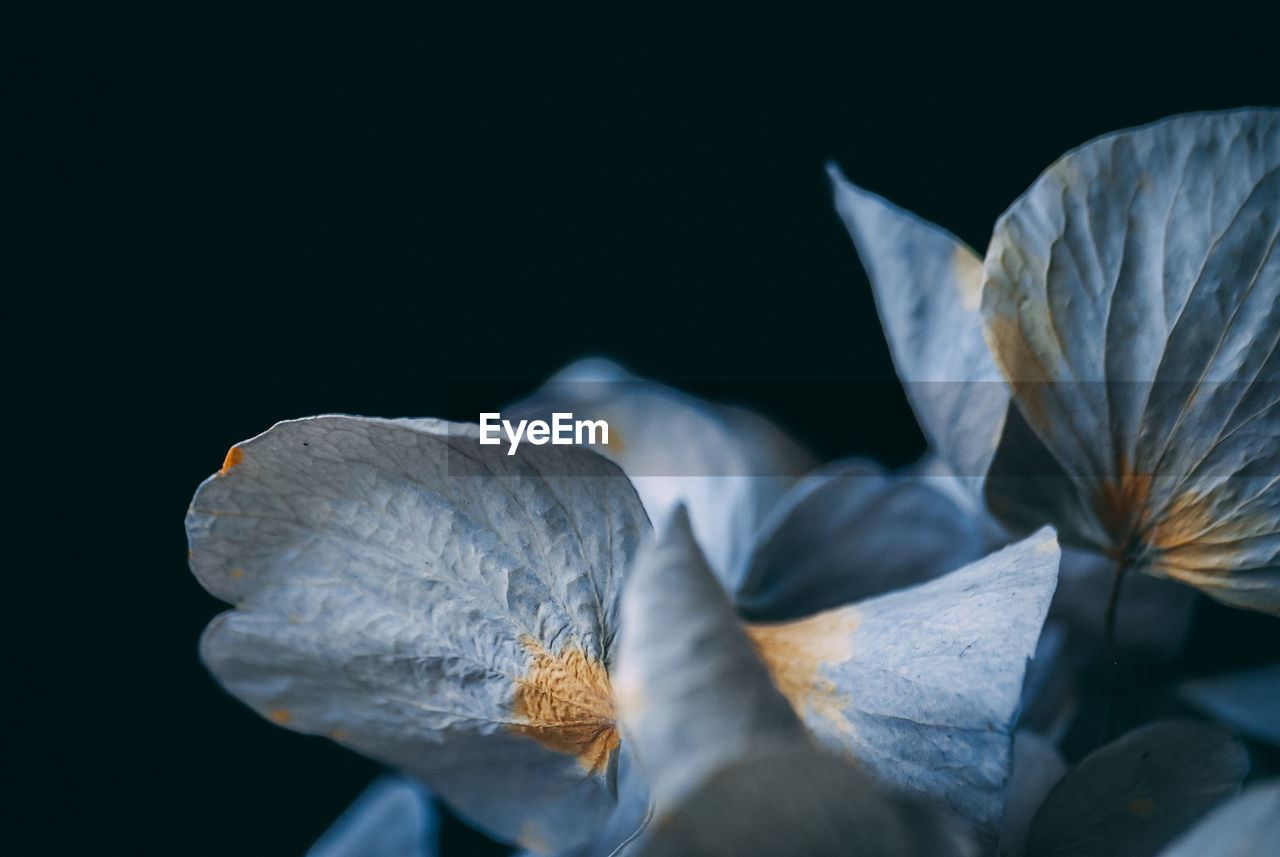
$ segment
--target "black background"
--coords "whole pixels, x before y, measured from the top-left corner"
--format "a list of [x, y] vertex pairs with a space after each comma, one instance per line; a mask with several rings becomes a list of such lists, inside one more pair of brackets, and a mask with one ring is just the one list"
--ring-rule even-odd
[[[9, 597], [5, 599], [8, 779], [18, 785], [7, 853], [299, 854], [373, 775], [376, 767], [332, 745], [271, 726], [219, 691], [194, 656], [198, 632], [221, 607], [187, 573], [182, 518], [195, 485], [218, 466], [227, 447], [283, 419], [322, 412], [474, 418], [578, 356], [597, 352], [694, 391], [727, 390], [775, 418], [825, 458], [867, 451], [900, 465], [923, 444], [900, 396], [859, 263], [832, 210], [822, 164], [834, 158], [854, 180], [984, 248], [994, 218], [1060, 153], [1098, 134], [1188, 110], [1280, 103], [1273, 27], [1253, 12], [1218, 3], [1203, 12], [1098, 12], [1043, 3], [1033, 12], [939, 11], [905, 3], [764, 12], [665, 9], [432, 11], [424, 1], [411, 12], [321, 11], [307, 5], [231, 9], [224, 4], [47, 8], [12, 34], [17, 104], [10, 112], [14, 260], [30, 263], [13, 276], [4, 320], [11, 408]], [[447, 390], [463, 381], [490, 381], [465, 401]]]

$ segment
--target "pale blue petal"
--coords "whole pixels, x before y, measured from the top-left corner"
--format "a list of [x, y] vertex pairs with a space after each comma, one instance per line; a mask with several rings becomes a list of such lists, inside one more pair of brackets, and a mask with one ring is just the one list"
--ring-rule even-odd
[[1159, 853], [1159, 857], [1274, 857], [1280, 843], [1280, 778], [1251, 785], [1239, 795], [1220, 805], [1192, 828]]
[[974, 828], [983, 845], [994, 846], [1002, 813], [1013, 726], [1019, 705], [1027, 661], [1034, 653], [1056, 581], [1059, 552], [1052, 530], [1046, 530], [977, 562], [925, 584], [791, 622], [749, 626], [749, 631], [776, 681], [820, 742], [860, 760], [866, 770], [896, 789], [948, 807]]
[[437, 857], [439, 818], [428, 793], [414, 781], [405, 777], [388, 776], [381, 778], [370, 785], [308, 851], [306, 857]]
[[[648, 783], [632, 761], [625, 742], [620, 751], [618, 779], [618, 805], [601, 831], [589, 842], [557, 853], [556, 857], [633, 857], [639, 849], [653, 817], [653, 811]], [[520, 852], [520, 857], [534, 857], [535, 851]]]
[[1000, 852], [1003, 857], [1022, 857], [1028, 833], [1033, 817], [1047, 794], [1067, 772], [1067, 766], [1051, 741], [1035, 733], [1020, 729], [1014, 735], [1012, 767], [1005, 800], [1005, 807], [1000, 842]]
[[867, 271], [897, 372], [929, 444], [960, 480], [969, 496], [976, 497], [998, 443], [1010, 397], [984, 341], [979, 310], [983, 262], [973, 251], [947, 232], [846, 181], [834, 166], [828, 168], [838, 209]]
[[817, 462], [768, 420], [743, 408], [713, 404], [658, 383], [633, 376], [617, 365], [602, 359], [586, 359], [565, 367], [529, 398], [506, 409], [503, 416], [548, 418], [554, 411], [574, 413], [575, 419], [607, 420], [610, 432], [610, 444], [593, 448], [620, 465], [633, 482], [652, 520], [666, 520], [678, 504], [687, 507], [695, 534], [718, 578], [733, 590], [758, 527], [787, 489]]
[[651, 787], [658, 812], [669, 812], [714, 771], [747, 754], [777, 747], [810, 747], [808, 735], [757, 656], [728, 597], [711, 572], [692, 535], [687, 515], [680, 506], [657, 541], [641, 555], [624, 591], [615, 685], [625, 739]]
[[615, 807], [616, 734], [607, 670], [612, 661], [616, 605], [624, 574], [649, 526], [639, 500], [621, 470], [598, 455], [577, 447], [530, 446], [509, 457], [501, 447], [479, 445], [474, 425], [332, 416], [287, 422], [234, 448], [223, 471], [200, 486], [187, 517], [192, 569], [206, 589], [237, 606], [213, 621], [202, 640], [202, 657], [222, 685], [265, 717], [300, 732], [323, 735], [419, 778], [467, 819], [490, 835], [549, 850], [582, 842], [599, 830]]
[[988, 480], [987, 491], [993, 510], [1021, 509], [1023, 521], [1048, 519], [1060, 527], [1065, 541], [1127, 556], [1140, 570], [1184, 580], [1224, 603], [1280, 613], [1280, 287], [1280, 110], [1241, 110], [1181, 116], [1102, 137], [1068, 154], [1052, 165], [997, 222], [985, 262], [982, 306], [988, 343], [1026, 421], [1066, 476], [1022, 486], [1015, 477]]
[[797, 485], [779, 504], [758, 538], [734, 601], [748, 619], [773, 621], [796, 618], [926, 581], [983, 556], [985, 541], [981, 518], [961, 510], [948, 496], [933, 488], [929, 478], [890, 475], [872, 462], [854, 460], [826, 466]]

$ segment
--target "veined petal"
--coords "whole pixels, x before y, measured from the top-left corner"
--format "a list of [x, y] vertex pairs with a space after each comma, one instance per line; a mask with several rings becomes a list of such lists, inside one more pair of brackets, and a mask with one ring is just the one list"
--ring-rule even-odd
[[1186, 721], [1164, 721], [1137, 729], [1087, 755], [1052, 789], [1031, 823], [1026, 852], [1041, 857], [1110, 857], [1120, 852], [1128, 857], [1148, 857], [1218, 803], [1237, 792], [1250, 766], [1246, 751], [1226, 730], [1211, 724]]
[[222, 685], [265, 717], [297, 731], [323, 735], [416, 776], [486, 833], [546, 851], [583, 841], [601, 826], [615, 805], [613, 771], [618, 741], [610, 682], [616, 603], [625, 572], [649, 526], [639, 499], [617, 466], [582, 448], [558, 446], [523, 447], [517, 456], [478, 443], [475, 427], [431, 421], [395, 421], [330, 415], [284, 423], [233, 448], [222, 471], [200, 486], [187, 517], [192, 570], [209, 591], [237, 606], [212, 622], [202, 640], [202, 657]]
[[1031, 537], [931, 582], [796, 621], [748, 626], [748, 631], [774, 679], [809, 728], [824, 744], [858, 759], [866, 769], [894, 788], [949, 807], [975, 829], [982, 845], [995, 845], [1009, 770], [1011, 736], [1028, 658], [1032, 657], [1056, 582], [1059, 552], [1052, 529], [1047, 528]]
[[1010, 396], [983, 338], [980, 305], [983, 260], [953, 235], [848, 182], [836, 167], [829, 166], [835, 202], [866, 269], [898, 375], [930, 446], [943, 458], [971, 496], [980, 497], [981, 483], [999, 442]]
[[982, 305], [987, 341], [1026, 422], [1062, 468], [1062, 476], [1024, 485], [1016, 475], [987, 481], [992, 508], [1022, 523], [1047, 519], [1061, 529], [1064, 540], [1127, 558], [1145, 572], [1177, 578], [1228, 604], [1280, 614], [1280, 253], [1280, 110], [1243, 110], [1182, 116], [1100, 138], [1062, 157], [998, 220], [985, 262]]
[[555, 411], [572, 412], [576, 418], [608, 421], [610, 442], [597, 450], [621, 466], [632, 481], [653, 521], [666, 520], [678, 505], [686, 506], [696, 537], [717, 576], [732, 592], [757, 528], [783, 493], [817, 462], [767, 419], [746, 409], [709, 403], [661, 384], [633, 376], [614, 363], [599, 358], [581, 360], [560, 371], [529, 398], [507, 409], [513, 416], [546, 418]]
[[385, 776], [372, 783], [307, 852], [306, 857], [436, 857], [439, 818], [427, 792], [410, 778], [396, 776]]
[[982, 519], [959, 508], [953, 500], [931, 486], [931, 478], [889, 474], [881, 467], [865, 460], [851, 460], [822, 468], [796, 485], [779, 503], [757, 540], [735, 599], [741, 613], [751, 620], [777, 621], [797, 618], [929, 580], [983, 556], [985, 542]]

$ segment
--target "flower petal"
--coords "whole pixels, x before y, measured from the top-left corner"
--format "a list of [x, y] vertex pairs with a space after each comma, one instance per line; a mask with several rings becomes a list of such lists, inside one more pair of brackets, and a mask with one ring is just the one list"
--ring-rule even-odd
[[[603, 827], [591, 840], [566, 850], [556, 852], [557, 857], [630, 857], [636, 853], [653, 815], [649, 786], [634, 762], [625, 742], [619, 750], [618, 778], [618, 804]], [[517, 851], [518, 857], [534, 857], [537, 851]]]
[[650, 783], [658, 812], [668, 812], [715, 770], [748, 753], [774, 747], [812, 746], [808, 734], [769, 677], [741, 626], [727, 594], [714, 577], [694, 540], [686, 512], [680, 506], [656, 543], [639, 557], [623, 596], [616, 685], [619, 710], [627, 742]]
[[1009, 402], [1009, 393], [984, 342], [979, 308], [983, 262], [973, 251], [947, 232], [848, 182], [835, 166], [828, 167], [836, 204], [866, 269], [897, 371], [929, 444], [963, 482], [970, 494], [976, 497], [998, 443]]
[[813, 459], [771, 422], [746, 409], [709, 403], [661, 384], [633, 376], [614, 363], [598, 358], [581, 360], [560, 371], [529, 398], [507, 409], [513, 416], [546, 418], [555, 411], [572, 412], [577, 419], [608, 420], [611, 442], [597, 450], [621, 466], [635, 486], [652, 521], [666, 520], [679, 504], [687, 507], [695, 534], [715, 573], [731, 590], [735, 585], [758, 526], [785, 491], [816, 464]]
[[306, 857], [436, 857], [439, 820], [437, 812], [425, 790], [407, 777], [385, 776], [372, 783], [308, 851]]
[[1197, 708], [1251, 737], [1280, 747], [1280, 663], [1267, 666], [1189, 681], [1179, 687], [1179, 694]]
[[975, 829], [984, 846], [994, 845], [1003, 808], [1004, 788], [1009, 769], [1011, 735], [1028, 658], [1032, 657], [1056, 582], [1059, 551], [1051, 528], [932, 582], [796, 621], [747, 628], [774, 679], [812, 732], [826, 745], [847, 752], [892, 787], [947, 805]]
[[1217, 807], [1198, 823], [1159, 853], [1159, 857], [1268, 857], [1272, 857], [1280, 840], [1280, 778], [1252, 784], [1240, 794]]
[[1091, 753], [1070, 771], [1048, 795], [1031, 824], [1027, 853], [1043, 857], [1109, 857], [1119, 851], [1128, 857], [1148, 857], [1218, 803], [1238, 790], [1250, 766], [1245, 748], [1220, 726], [1188, 721], [1164, 721], [1137, 729]]
[[984, 538], [981, 519], [961, 510], [950, 498], [931, 486], [932, 478], [890, 475], [873, 463], [855, 460], [829, 466], [804, 479], [780, 502], [757, 541], [735, 600], [744, 616], [756, 621], [775, 621], [796, 618], [932, 579], [983, 556]]
[[202, 640], [202, 658], [224, 687], [270, 720], [301, 732], [326, 735], [378, 760], [415, 774], [478, 827], [499, 838], [531, 843], [545, 851], [590, 837], [613, 809], [616, 735], [609, 678], [618, 591], [648, 523], [637, 496], [617, 467], [585, 449], [561, 446], [528, 447], [509, 457], [502, 448], [479, 445], [473, 425], [331, 416], [286, 422], [235, 448], [234, 464], [200, 486], [187, 518], [193, 570], [206, 589], [237, 606], [213, 621]]
[[1052, 742], [1032, 732], [1020, 728], [1014, 735], [1012, 766], [1007, 789], [1000, 841], [1000, 853], [1006, 857], [1023, 857], [1027, 834], [1035, 813], [1048, 793], [1067, 771], [1067, 767]]
[[786, 751], [757, 753], [718, 771], [661, 825], [655, 828], [639, 853], [644, 857], [773, 857], [777, 855], [806, 855], [810, 857], [844, 857], [848, 855], [875, 855], [879, 857], [966, 857], [974, 852], [952, 822], [935, 809], [899, 799], [882, 792], [872, 780], [849, 762], [812, 749], [796, 748]]
[[1130, 557], [1143, 570], [1188, 582], [1227, 604], [1280, 613], [1280, 251], [1280, 110], [1244, 110], [1182, 116], [1096, 139], [1060, 159], [998, 220], [986, 258], [982, 305], [987, 341], [1027, 423], [1067, 476], [1021, 487], [1015, 478], [989, 480], [986, 491], [993, 510], [1055, 523], [1067, 541]]

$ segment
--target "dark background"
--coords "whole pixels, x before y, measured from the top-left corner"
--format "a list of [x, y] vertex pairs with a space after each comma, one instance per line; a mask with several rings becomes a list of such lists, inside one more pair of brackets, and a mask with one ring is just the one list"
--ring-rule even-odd
[[513, 12], [493, 7], [428, 13], [425, 1], [412, 12], [322, 12], [305, 5], [231, 9], [222, 4], [46, 8], [11, 33], [17, 103], [10, 112], [14, 260], [30, 263], [10, 283], [4, 323], [11, 394], [10, 502], [15, 504], [5, 599], [8, 777], [19, 789], [0, 847], [8, 853], [300, 854], [372, 776], [376, 767], [330, 744], [273, 727], [218, 690], [195, 658], [197, 634], [221, 606], [186, 571], [182, 515], [197, 483], [220, 465], [226, 447], [286, 418], [331, 411], [473, 419], [482, 403], [447, 394], [460, 381], [517, 395], [577, 355], [609, 354], [641, 374], [737, 399], [768, 413], [825, 458], [861, 451], [903, 464], [923, 446], [895, 382], [860, 264], [831, 207], [822, 164], [835, 158], [851, 178], [984, 248], [993, 220], [1056, 156], [1098, 134], [1183, 111], [1280, 102], [1273, 27], [1252, 11], [1219, 3], [1195, 15], [1165, 6], [1156, 16], [1043, 4], [1035, 14], [973, 10], [946, 16], [917, 4], [844, 4], [839, 11], [699, 12], [645, 8]]

